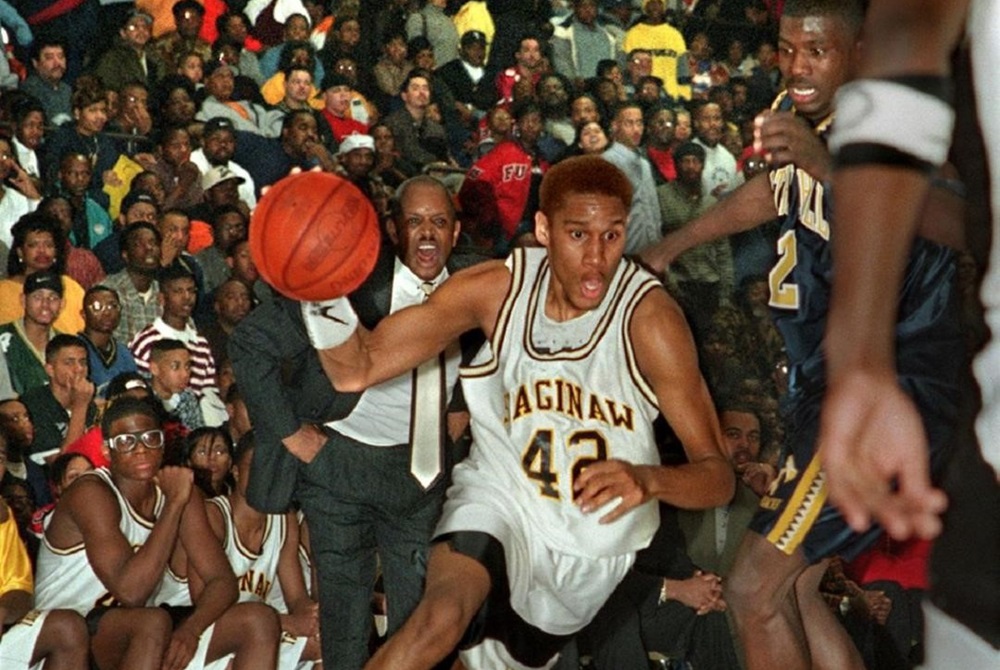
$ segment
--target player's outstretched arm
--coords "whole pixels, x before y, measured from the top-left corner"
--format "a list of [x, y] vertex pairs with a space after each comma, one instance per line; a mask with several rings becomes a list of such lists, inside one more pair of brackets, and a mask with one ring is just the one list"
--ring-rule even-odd
[[774, 219], [777, 215], [767, 174], [761, 174], [746, 182], [695, 219], [676, 231], [667, 235], [656, 244], [642, 250], [639, 255], [643, 262], [657, 273], [663, 273], [669, 264], [685, 251], [707, 242], [748, 230]]
[[[901, 538], [914, 534], [931, 538], [941, 526], [937, 516], [946, 504], [942, 494], [932, 488], [928, 474], [926, 439], [917, 409], [899, 387], [895, 375], [894, 328], [899, 287], [927, 193], [928, 183], [925, 171], [879, 161], [843, 163], [833, 174], [837, 209], [833, 239], [834, 281], [825, 345], [828, 362], [829, 385], [824, 405], [819, 443], [832, 501], [839, 506], [852, 527], [863, 529], [875, 518], [893, 535]], [[950, 53], [962, 30], [965, 2], [885, 0], [872, 3], [864, 31], [880, 38], [866, 42], [861, 76], [880, 83], [881, 78], [915, 75], [947, 77]], [[908, 128], [903, 116], [898, 117], [899, 138], [889, 131], [877, 137], [877, 146], [886, 145], [925, 160], [936, 151], [942, 154], [948, 146], [934, 146], [933, 138]], [[918, 145], [898, 140], [902, 137], [921, 139]], [[845, 91], [837, 104], [849, 104]], [[941, 108], [930, 105], [931, 113]], [[835, 127], [833, 145], [838, 141]]]
[[662, 290], [654, 290], [647, 294], [636, 308], [630, 333], [640, 371], [653, 387], [661, 411], [683, 444], [689, 462], [679, 466], [658, 466], [636, 465], [617, 460], [605, 461], [588, 466], [577, 479], [575, 487], [579, 494], [577, 501], [584, 511], [597, 508], [616, 497], [622, 497], [622, 503], [603, 518], [602, 522], [611, 522], [631, 509], [653, 498], [687, 509], [709, 508], [727, 503], [734, 495], [735, 477], [732, 468], [721, 452], [721, 433], [713, 403], [699, 369], [694, 342], [679, 306]]
[[[444, 282], [425, 303], [398, 311], [384, 318], [372, 332], [358, 326], [340, 346], [320, 348], [319, 355], [324, 370], [336, 389], [342, 391], [359, 391], [408, 371], [442, 351], [463, 333], [478, 328], [491, 336], [501, 304], [510, 286], [511, 274], [502, 261], [492, 261], [475, 265], [457, 273]], [[310, 337], [315, 345], [317, 341], [306, 315]]]

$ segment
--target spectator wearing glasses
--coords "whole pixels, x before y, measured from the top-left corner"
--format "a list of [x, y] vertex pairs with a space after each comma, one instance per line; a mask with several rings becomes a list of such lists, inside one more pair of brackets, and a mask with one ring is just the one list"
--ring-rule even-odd
[[87, 350], [90, 379], [95, 385], [97, 398], [106, 398], [108, 385], [112, 379], [122, 372], [136, 372], [136, 363], [126, 343], [114, 337], [114, 333], [121, 319], [121, 303], [117, 291], [107, 286], [99, 284], [88, 290], [84, 297], [83, 315], [85, 326], [78, 336]]

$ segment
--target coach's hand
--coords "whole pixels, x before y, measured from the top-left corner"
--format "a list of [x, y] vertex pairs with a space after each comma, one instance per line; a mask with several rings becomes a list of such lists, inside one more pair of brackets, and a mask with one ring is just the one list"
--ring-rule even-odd
[[620, 504], [600, 519], [600, 523], [611, 523], [629, 511], [647, 501], [650, 497], [647, 479], [647, 468], [619, 460], [605, 460], [590, 464], [575, 478], [573, 486], [577, 504], [584, 513], [590, 513], [616, 498], [621, 500]]
[[309, 424], [303, 424], [296, 432], [282, 440], [287, 450], [299, 460], [305, 463], [311, 463], [327, 441], [326, 435], [316, 426]]

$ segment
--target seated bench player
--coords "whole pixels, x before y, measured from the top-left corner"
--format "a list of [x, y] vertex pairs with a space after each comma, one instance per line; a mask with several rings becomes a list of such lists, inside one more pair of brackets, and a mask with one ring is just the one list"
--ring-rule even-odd
[[[254, 604], [233, 605], [237, 598], [236, 580], [207, 520], [203, 497], [193, 486], [193, 471], [179, 467], [160, 467], [165, 439], [156, 412], [149, 402], [125, 397], [112, 403], [102, 419], [102, 428], [110, 454], [110, 466], [83, 475], [67, 489], [53, 513], [39, 553], [36, 601], [39, 608], [69, 608], [86, 617], [94, 662], [100, 670], [172, 670], [226, 667], [232, 653], [232, 670], [274, 670], [279, 636], [277, 617], [267, 608]], [[166, 609], [150, 606], [164, 579], [169, 559], [177, 550], [186, 553], [193, 605], [173, 622]]]

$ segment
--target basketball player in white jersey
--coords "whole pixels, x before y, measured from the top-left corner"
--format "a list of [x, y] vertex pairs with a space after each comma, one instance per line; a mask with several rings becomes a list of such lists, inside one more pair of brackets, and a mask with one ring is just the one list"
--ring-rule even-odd
[[[208, 523], [202, 496], [193, 486], [193, 472], [183, 467], [160, 467], [164, 436], [153, 408], [143, 401], [125, 398], [110, 405], [101, 422], [110, 451], [111, 469], [102, 468], [82, 476], [65, 492], [52, 515], [39, 555], [36, 603], [41, 608], [72, 608], [86, 617], [91, 636], [91, 651], [99, 669], [197, 670], [234, 653], [233, 669], [274, 669], [279, 635], [277, 618], [267, 608], [257, 605], [233, 605], [237, 597], [236, 580]], [[160, 586], [170, 557], [178, 543], [186, 549], [194, 606], [175, 628], [164, 609], [146, 606]]]
[[[852, 122], [836, 126], [830, 145], [837, 150], [838, 167], [834, 180], [838, 234], [834, 239], [834, 287], [827, 333], [829, 381], [820, 440], [831, 498], [857, 530], [866, 529], [874, 519], [896, 538], [938, 535], [931, 561], [932, 581], [930, 603], [926, 605], [926, 668], [1000, 667], [1000, 529], [997, 513], [1000, 496], [1000, 289], [1000, 175], [1000, 94], [994, 73], [1000, 58], [1000, 6], [992, 0], [873, 0], [867, 17], [864, 59], [858, 80], [843, 88], [837, 110]], [[928, 171], [947, 157], [955, 118], [951, 105], [950, 58], [964, 31], [968, 30], [979, 122], [990, 166], [990, 203], [974, 202], [969, 205], [993, 208], [991, 261], [981, 295], [993, 336], [973, 365], [982, 396], [982, 408], [975, 423], [976, 438], [957, 445], [944, 486], [949, 498], [929, 481], [925, 429], [912, 403], [896, 382], [893, 328], [899, 286], [928, 184]], [[943, 529], [940, 514], [948, 506]]]
[[[723, 504], [733, 493], [734, 477], [721, 454], [719, 427], [699, 369], [691, 336], [679, 308], [651, 275], [622, 257], [632, 188], [620, 170], [596, 156], [566, 160], [549, 170], [542, 183], [535, 235], [545, 249], [518, 250], [507, 261], [486, 262], [452, 276], [426, 303], [390, 315], [372, 332], [360, 328], [346, 301], [303, 304], [303, 316], [328, 375], [339, 390], [360, 389], [409, 369], [440, 352], [464, 332], [480, 328], [489, 340], [462, 378], [475, 438], [470, 456], [456, 468], [430, 558], [424, 596], [412, 616], [365, 667], [378, 668], [430, 668], [459, 645], [466, 668], [550, 668], [570, 636], [588, 623], [633, 563], [635, 551], [648, 543], [658, 524], [656, 499], [692, 509]], [[689, 463], [674, 467], [661, 467], [650, 424], [659, 411], [667, 418], [685, 449]]]
[[213, 531], [220, 541], [236, 577], [239, 590], [239, 602], [263, 602], [274, 608], [279, 614], [283, 636], [279, 654], [279, 668], [283, 670], [308, 669], [320, 657], [318, 604], [310, 597], [307, 591], [299, 556], [300, 545], [298, 520], [294, 510], [283, 514], [264, 514], [252, 508], [245, 497], [254, 449], [253, 431], [243, 435], [234, 452], [232, 473], [237, 485], [229, 495], [208, 499], [208, 518]]

